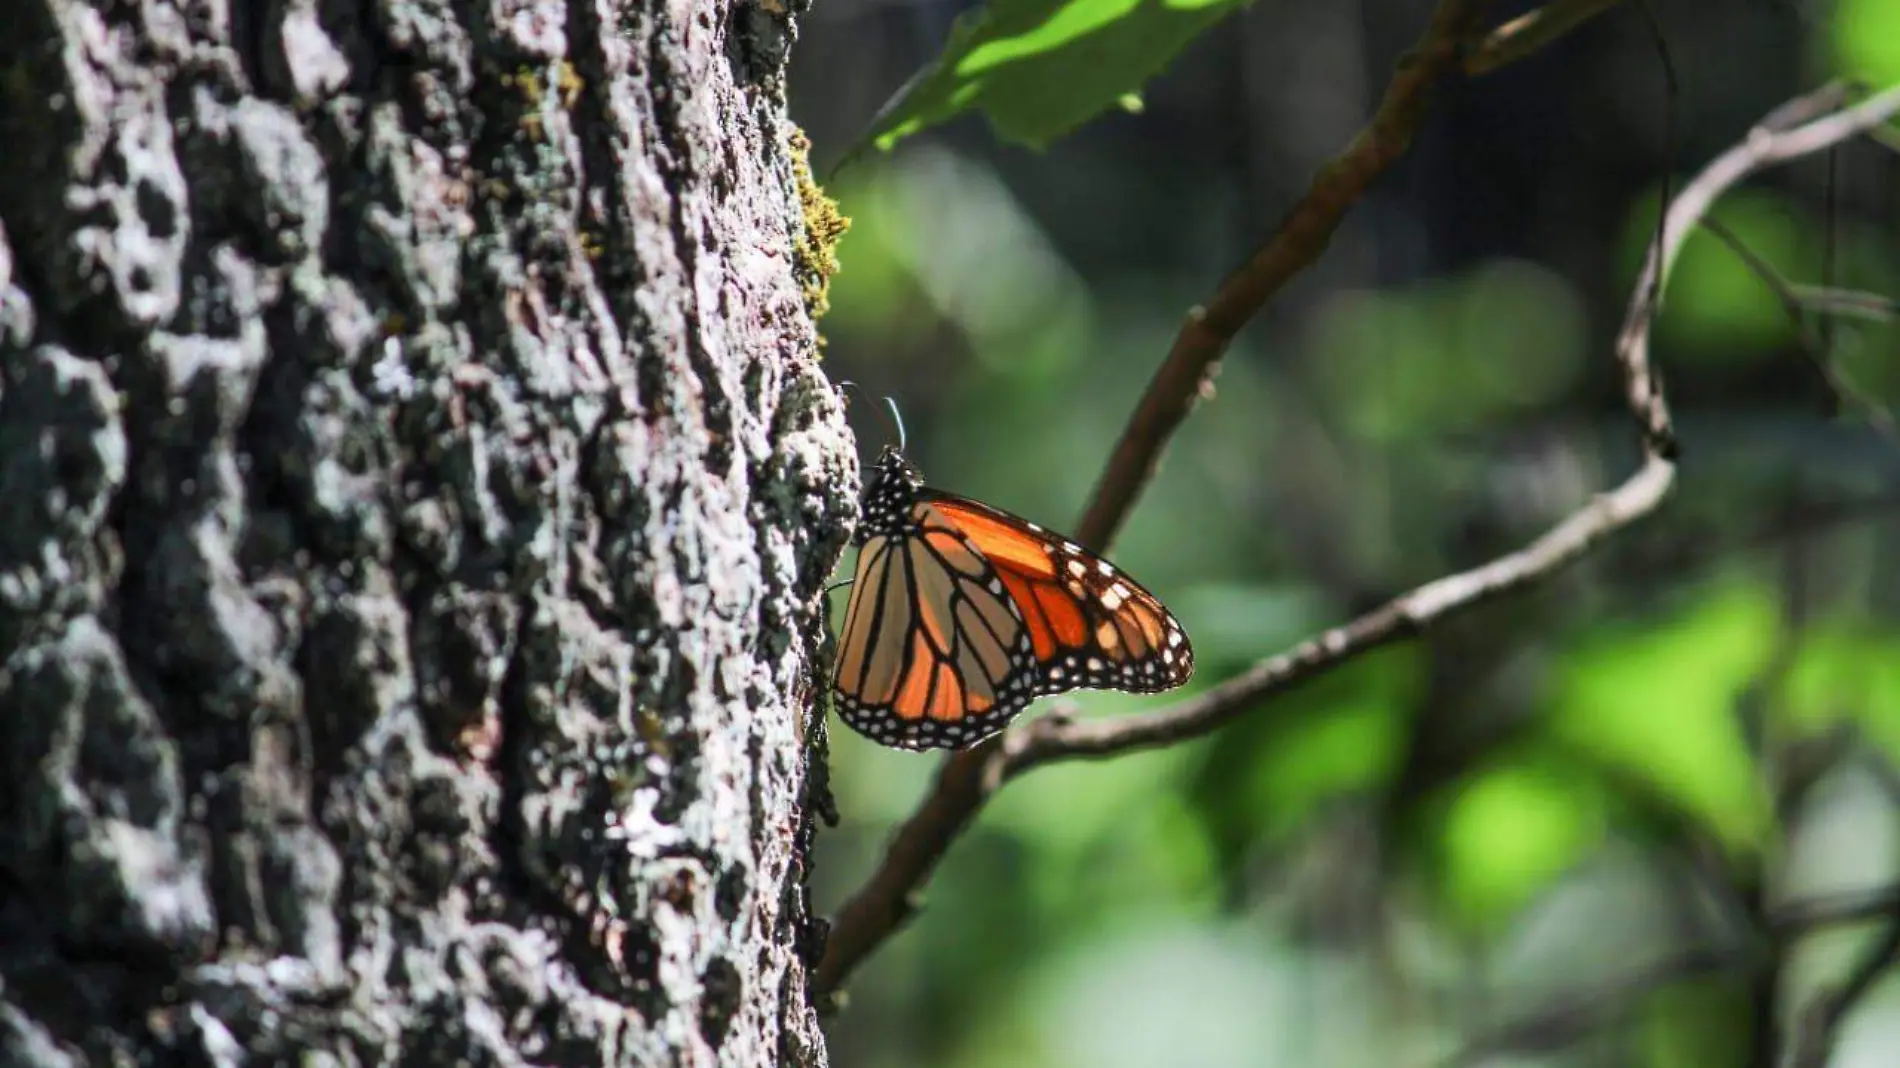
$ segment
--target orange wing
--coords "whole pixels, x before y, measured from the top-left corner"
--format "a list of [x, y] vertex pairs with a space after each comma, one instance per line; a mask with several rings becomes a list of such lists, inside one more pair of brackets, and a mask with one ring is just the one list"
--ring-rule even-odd
[[1034, 653], [1030, 635], [1001, 577], [968, 538], [925, 503], [912, 508], [913, 530], [903, 536], [870, 536], [861, 547], [834, 676], [840, 715], [854, 728], [883, 744], [912, 749], [966, 746], [1003, 727], [1033, 699]]
[[923, 503], [956, 528], [992, 565], [1024, 621], [1037, 666], [1030, 687], [1037, 696], [1081, 688], [1105, 688], [1144, 693], [1170, 689], [1189, 680], [1193, 667], [1193, 650], [1183, 629], [1157, 598], [1112, 564], [1086, 549], [1028, 521], [970, 499], [928, 491]]

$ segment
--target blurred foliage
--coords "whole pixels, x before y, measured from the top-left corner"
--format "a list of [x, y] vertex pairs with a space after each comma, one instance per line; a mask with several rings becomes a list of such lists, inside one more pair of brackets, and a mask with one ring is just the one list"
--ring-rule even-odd
[[1583, 310], [1564, 280], [1533, 264], [1498, 260], [1459, 276], [1432, 278], [1407, 287], [1338, 294], [1321, 312], [1311, 341], [1328, 401], [1343, 412], [1351, 431], [1372, 440], [1413, 438], [1481, 428], [1522, 411], [1543, 407], [1575, 385], [1584, 356]]
[[1465, 922], [1480, 925], [1507, 922], [1514, 913], [1605, 841], [1609, 831], [1605, 785], [1586, 770], [1563, 758], [1535, 751], [1502, 755], [1494, 766], [1464, 778], [1442, 815], [1442, 868], [1438, 874], [1447, 900]]
[[1759, 847], [1769, 812], [1736, 711], [1745, 689], [1760, 677], [1776, 641], [1777, 618], [1773, 593], [1750, 583], [1716, 589], [1669, 617], [1647, 619], [1627, 629], [1605, 624], [1565, 654], [1554, 673], [1548, 724], [1554, 736], [1645, 783], [1696, 821], [1725, 847], [1742, 851]]
[[[1900, 335], [1877, 298], [1854, 315], [1790, 317], [1780, 292], [1710, 232], [1689, 237], [1654, 340], [1686, 446], [1679, 493], [1664, 514], [1541, 587], [1271, 697], [1213, 736], [1152, 753], [1044, 768], [1008, 785], [957, 844], [924, 894], [920, 919], [871, 959], [827, 1031], [842, 1066], [1426, 1066], [1571, 992], [1609, 986], [1683, 948], [1760, 942], [1732, 922], [1760, 894], [1785, 900], [1900, 881], [1900, 522], [1892, 511], [1842, 519], [1821, 505], [1900, 496], [1900, 445], [1869, 426], [1865, 403], [1900, 403]], [[1174, 608], [1196, 641], [1197, 679], [1181, 694], [1081, 694], [1082, 715], [1111, 716], [1189, 695], [1405, 588], [1518, 546], [1628, 472], [1637, 455], [1610, 350], [1670, 172], [1673, 187], [1779, 101], [1832, 75], [1900, 80], [1900, 2], [1842, 0], [1828, 18], [1799, 23], [1775, 5], [1730, 5], [1691, 20], [1660, 8], [1684, 93], [1661, 98], [1650, 36], [1626, 6], [1514, 69], [1451, 91], [1410, 156], [1351, 217], [1324, 258], [1234, 343], [1212, 396], [1182, 428], [1113, 555]], [[963, 123], [846, 167], [828, 187], [853, 221], [832, 290], [827, 371], [902, 403], [912, 453], [931, 482], [1066, 529], [1183, 314], [1270, 227], [1320, 159], [1350, 139], [1422, 15], [1416, 5], [1262, 4], [1176, 51], [1230, 5], [1141, 6], [1118, 0], [964, 11], [928, 3], [815, 12], [797, 48], [822, 57], [793, 83], [800, 122], [835, 153], [891, 87], [853, 82], [839, 56], [942, 59], [879, 126], [894, 141], [965, 110], [982, 110], [1003, 138], [1038, 145], [1074, 130], [1046, 156], [999, 148]], [[1890, 300], [1900, 292], [1900, 207], [1875, 149], [1780, 170], [1723, 201], [1713, 217], [1803, 300], [1822, 284]], [[1740, 1067], [1758, 1054], [1758, 978], [1739, 967], [1647, 987], [1483, 1063]], [[930, 784], [936, 758], [884, 750], [834, 725], [832, 781], [844, 822], [819, 840], [819, 906], [851, 892]], [[1872, 931], [1864, 925], [1803, 940], [1776, 990], [1786, 1014], [1833, 980]], [[1777, 793], [1830, 738], [1844, 744], [1797, 798]], [[1076, 126], [1150, 79], [1144, 112]], [[855, 402], [850, 415], [868, 453], [892, 431]], [[1865, 398], [1837, 398], [1816, 360]]]
[[1746, 992], [1729, 983], [1699, 982], [1666, 987], [1640, 1009], [1638, 1024], [1644, 1062], [1653, 1068], [1702, 1068], [1707, 1065], [1746, 1064], [1755, 1037], [1750, 1027], [1737, 1027], [1733, 1021], [1747, 1018]]
[[1842, 720], [1854, 722], [1891, 758], [1900, 760], [1900, 635], [1880, 625], [1841, 620], [1829, 622], [1806, 632], [1798, 655], [1781, 681], [1779, 701], [1795, 727], [1817, 732]]

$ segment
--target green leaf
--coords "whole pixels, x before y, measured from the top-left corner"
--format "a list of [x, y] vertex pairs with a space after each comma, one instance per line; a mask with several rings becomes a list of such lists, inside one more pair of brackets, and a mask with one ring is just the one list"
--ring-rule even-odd
[[1185, 45], [1245, 0], [994, 0], [983, 9], [961, 16], [941, 57], [911, 80], [874, 120], [867, 139], [886, 152], [900, 139], [974, 109], [984, 113], [1001, 139], [1039, 148], [1107, 109], [1121, 107]]
[[1832, 42], [1836, 68], [1845, 76], [1878, 87], [1900, 82], [1900, 4], [1892, 0], [1839, 0], [1833, 5]]

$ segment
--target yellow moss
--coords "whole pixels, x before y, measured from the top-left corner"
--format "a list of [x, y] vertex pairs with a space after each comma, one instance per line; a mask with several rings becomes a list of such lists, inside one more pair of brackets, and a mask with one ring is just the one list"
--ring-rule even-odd
[[544, 92], [544, 88], [538, 72], [531, 67], [523, 65], [512, 74], [504, 74], [501, 79], [503, 84], [517, 90], [521, 96], [526, 107], [531, 111], [540, 105]]
[[524, 65], [512, 74], [503, 74], [501, 80], [503, 85], [515, 90], [521, 98], [523, 105], [523, 112], [518, 125], [531, 141], [540, 142], [545, 139], [545, 129], [543, 119], [539, 112], [545, 99], [546, 89], [540, 74], [532, 68]]
[[[808, 313], [815, 323], [828, 311], [830, 281], [840, 268], [835, 249], [850, 225], [849, 218], [841, 214], [835, 201], [829, 198], [813, 177], [809, 161], [810, 143], [803, 131], [794, 127], [788, 141], [804, 224], [794, 246], [794, 269]], [[821, 352], [825, 341], [821, 333], [817, 341]]]
[[558, 62], [556, 81], [564, 109], [571, 111], [578, 101], [586, 83], [571, 62], [564, 59]]

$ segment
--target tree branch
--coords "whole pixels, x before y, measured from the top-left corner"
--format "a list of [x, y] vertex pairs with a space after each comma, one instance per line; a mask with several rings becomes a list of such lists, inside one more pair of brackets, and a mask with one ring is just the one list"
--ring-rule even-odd
[[1879, 919], [1900, 917], [1900, 885], [1889, 885], [1871, 890], [1839, 893], [1799, 900], [1771, 908], [1767, 915], [1768, 930], [1776, 942], [1784, 944], [1821, 928]]
[[1586, 21], [1607, 11], [1623, 0], [1557, 0], [1551, 3], [1510, 20], [1490, 32], [1465, 56], [1463, 68], [1468, 77], [1483, 75], [1523, 59], [1548, 46]]
[[1847, 975], [1837, 986], [1820, 994], [1801, 1012], [1783, 1063], [1793, 1068], [1825, 1068], [1835, 1048], [1841, 1027], [1847, 1016], [1900, 956], [1900, 920], [1892, 918], [1891, 905], [1887, 912], [1888, 920], [1873, 943], [1864, 950]]
[[[1744, 142], [1719, 157], [1680, 193], [1667, 213], [1660, 243], [1649, 251], [1617, 343], [1616, 356], [1625, 377], [1627, 404], [1642, 428], [1644, 463], [1625, 482], [1596, 498], [1524, 548], [1473, 569], [1428, 583], [1351, 622], [1326, 632], [1188, 700], [1154, 713], [1082, 723], [1059, 711], [1030, 721], [946, 760], [930, 797], [897, 831], [879, 870], [838, 912], [814, 982], [819, 990], [833, 989], [911, 914], [912, 896], [989, 795], [1005, 781], [1038, 765], [1074, 758], [1099, 758], [1203, 735], [1267, 697], [1446, 617], [1541, 579], [1585, 553], [1599, 541], [1653, 511], [1666, 496], [1674, 478], [1674, 437], [1670, 416], [1649, 358], [1649, 331], [1661, 286], [1685, 238], [1723, 192], [1756, 170], [1842, 142], [1900, 111], [1899, 86], [1849, 109], [1786, 130], [1757, 125]], [[1434, 24], [1434, 33], [1445, 23], [1447, 4]]]

